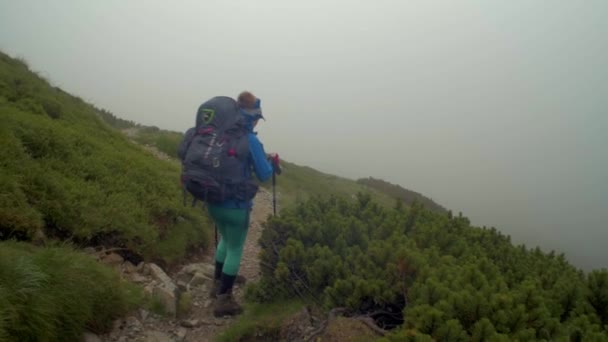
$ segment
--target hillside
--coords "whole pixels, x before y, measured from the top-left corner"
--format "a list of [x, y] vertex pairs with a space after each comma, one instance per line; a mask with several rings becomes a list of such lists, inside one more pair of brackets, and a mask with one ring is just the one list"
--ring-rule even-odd
[[[362, 180], [358, 181], [325, 173], [310, 167], [296, 164], [282, 158], [281, 165], [284, 172], [276, 178], [276, 188], [278, 204], [282, 207], [286, 207], [313, 197], [326, 197], [330, 195], [341, 195], [353, 198], [359, 192], [369, 193], [378, 201], [384, 205], [389, 206], [395, 205], [395, 199], [400, 199], [407, 205], [411, 205], [414, 198], [420, 201], [427, 206], [441, 212], [447, 212], [446, 210], [421, 194], [408, 190], [396, 185], [386, 186], [387, 182], [380, 180], [372, 179], [375, 181]], [[122, 132], [135, 142], [155, 148], [172, 158], [177, 159], [177, 147], [183, 137], [182, 133], [160, 129], [154, 126], [146, 126], [121, 119], [104, 110], [97, 112], [106, 122]], [[270, 181], [261, 185], [268, 190], [272, 190], [272, 184]]]
[[0, 239], [39, 240], [52, 239], [69, 240], [80, 246], [97, 246], [102, 245], [126, 248], [134, 259], [153, 259], [163, 263], [180, 261], [187, 251], [205, 246], [208, 240], [209, 231], [206, 219], [198, 210], [183, 206], [179, 186], [179, 165], [159, 160], [101, 120], [98, 109], [50, 84], [39, 76], [29, 71], [25, 63], [0, 53], [0, 117], [2, 124], [0, 131]]
[[[243, 271], [253, 282], [236, 293], [240, 297], [246, 290], [246, 311], [220, 338], [224, 340], [314, 339], [343, 341], [360, 340], [401, 341], [405, 340], [494, 341], [523, 340], [608, 340], [608, 270], [597, 270], [586, 274], [570, 264], [564, 255], [513, 245], [510, 238], [493, 229], [475, 227], [461, 214], [456, 216], [425, 196], [378, 179], [350, 180], [284, 161], [284, 173], [276, 178], [280, 215], [263, 222], [271, 210], [271, 194], [267, 191], [253, 216], [252, 233], [261, 238], [246, 246]], [[55, 87], [31, 71], [25, 63], [0, 53], [0, 250], [0, 340], [77, 340], [84, 330], [106, 335], [117, 320], [135, 309], [154, 307], [142, 290], [81, 251], [83, 247], [110, 247], [134, 264], [145, 261], [127, 277], [154, 284], [150, 261], [169, 269], [187, 260], [191, 252], [209, 251], [210, 224], [199, 208], [184, 207], [178, 182], [181, 165], [173, 158], [182, 134], [121, 119]], [[198, 341], [225, 328], [232, 320], [206, 321], [205, 286], [194, 287], [173, 299], [181, 314], [191, 313], [189, 338]], [[148, 318], [134, 319], [144, 329], [174, 331], [179, 320], [158, 315]], [[185, 289], [196, 281], [210, 281], [192, 276]], [[118, 270], [124, 270], [123, 258], [110, 253], [119, 260]], [[210, 262], [197, 265], [209, 269]], [[407, 205], [395, 205], [395, 198]]]
[[[104, 334], [112, 329], [115, 320], [139, 308], [150, 310], [158, 306], [158, 299], [124, 279], [120, 266], [124, 257], [126, 267], [154, 262], [167, 268], [182, 262], [193, 253], [207, 250], [211, 232], [207, 218], [200, 209], [183, 206], [179, 181], [179, 165], [175, 162], [159, 160], [153, 153], [131, 141], [100, 118], [100, 110], [50, 84], [44, 79], [29, 70], [25, 63], [0, 52], [0, 200], [0, 341], [74, 341], [82, 338], [83, 330]], [[103, 263], [112, 263], [119, 266], [111, 268]]]
[[441, 213], [447, 213], [446, 209], [432, 200], [419, 193], [406, 189], [396, 184], [393, 184], [380, 179], [376, 179], [372, 177], [362, 178], [357, 180], [357, 183], [365, 185], [370, 188], [371, 188], [395, 198], [402, 200], [406, 205], [411, 206], [416, 201], [423, 205], [426, 208]]

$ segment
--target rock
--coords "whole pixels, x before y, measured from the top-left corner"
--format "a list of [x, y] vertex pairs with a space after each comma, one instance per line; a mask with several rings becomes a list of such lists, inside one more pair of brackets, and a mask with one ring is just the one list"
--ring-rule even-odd
[[192, 275], [193, 275], [198, 272], [202, 273], [202, 274], [207, 276], [209, 278], [213, 278], [213, 277], [215, 270], [215, 266], [207, 263], [197, 263], [193, 264], [190, 264], [184, 267], [180, 272], [181, 273], [186, 273]]
[[142, 321], [145, 321], [149, 315], [149, 311], [148, 311], [144, 309], [140, 309], [139, 311], [140, 315]]
[[204, 323], [197, 319], [191, 319], [187, 320], [182, 320], [179, 324], [183, 327], [190, 328], [195, 328], [203, 324]]
[[148, 266], [150, 273], [154, 279], [158, 280], [162, 283], [172, 283], [171, 279], [168, 276], [158, 265], [151, 263]]
[[185, 292], [190, 291], [190, 287], [188, 283], [181, 280], [177, 280], [176, 285], [177, 283], [177, 286], [180, 291]]
[[152, 293], [155, 297], [159, 299], [165, 308], [165, 312], [174, 315], [177, 313], [177, 308], [176, 295], [178, 290], [176, 286], [164, 271], [158, 266], [154, 264], [147, 264], [149, 270], [152, 277], [158, 281], [158, 285], [154, 286]]
[[159, 299], [163, 305], [165, 312], [174, 316], [176, 315], [177, 311], [177, 307], [176, 294], [177, 288], [172, 283], [166, 284], [161, 284], [154, 287], [153, 292], [153, 296]]
[[162, 332], [158, 331], [147, 331], [145, 335], [145, 341], [150, 342], [174, 342], [174, 340], [168, 335]]
[[144, 264], [145, 266], [144, 262], [140, 262], [136, 267], [137, 272], [142, 273], [144, 269]]
[[118, 265], [122, 264], [124, 260], [123, 259], [120, 255], [115, 253], [111, 253], [111, 254], [103, 256], [101, 260], [103, 263], [111, 265]]
[[83, 335], [82, 341], [85, 342], [102, 342], [101, 338], [94, 334], [89, 332], [85, 332]]
[[193, 275], [196, 271], [197, 269], [197, 265], [200, 265], [198, 264], [190, 264], [185, 266], [178, 272], [178, 276], [181, 274]]
[[193, 274], [192, 272], [192, 274], [185, 272], [180, 271], [177, 275], [176, 278], [176, 282], [181, 282], [188, 283], [192, 280]]
[[126, 318], [126, 324], [127, 328], [131, 329], [132, 328], [141, 328], [142, 326], [141, 322], [135, 317], [134, 316], [130, 316]]
[[309, 312], [307, 308], [303, 308], [303, 309], [292, 315], [286, 318], [283, 322], [281, 326], [280, 332], [280, 336], [282, 340], [291, 341], [302, 341], [305, 334], [312, 326], [312, 319]]
[[132, 282], [134, 282], [140, 284], [146, 283], [148, 280], [147, 278], [137, 273], [132, 273], [130, 277]]
[[130, 274], [134, 274], [136, 271], [136, 266], [134, 266], [131, 262], [127, 261], [125, 261], [122, 265], [122, 269], [125, 273]]
[[142, 268], [141, 273], [146, 276], [150, 275], [150, 264], [143, 264]]
[[154, 286], [155, 288], [154, 284], [149, 284], [144, 287], [144, 293], [149, 294], [147, 295], [152, 295], [154, 291]]
[[189, 287], [194, 287], [199, 286], [211, 281], [211, 278], [201, 272], [196, 272], [189, 283]]
[[175, 333], [176, 337], [176, 341], [180, 342], [183, 341], [188, 333], [188, 331], [187, 329], [183, 327], [179, 327]]

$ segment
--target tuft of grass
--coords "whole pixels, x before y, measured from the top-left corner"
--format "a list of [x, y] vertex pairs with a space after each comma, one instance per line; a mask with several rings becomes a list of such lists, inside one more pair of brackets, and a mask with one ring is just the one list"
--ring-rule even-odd
[[154, 296], [149, 296], [148, 295], [146, 303], [145, 301], [145, 306], [148, 310], [157, 315], [166, 317], [168, 314], [164, 305], [162, 301], [158, 298]]
[[247, 303], [244, 308], [244, 313], [218, 337], [218, 341], [223, 342], [242, 341], [256, 338], [260, 340], [278, 340], [282, 322], [287, 318], [302, 309], [305, 305], [300, 301], [295, 301], [268, 303]]
[[192, 307], [192, 296], [191, 292], [182, 292], [179, 297], [177, 311], [178, 316], [181, 317], [185, 317], [191, 311]]
[[26, 243], [9, 241], [0, 243], [0, 341], [43, 341], [78, 340], [85, 329], [98, 333], [107, 332], [111, 327], [112, 321], [140, 305], [144, 298], [141, 289], [121, 280], [113, 270], [106, 266], [98, 263], [89, 256], [78, 252], [69, 246], [37, 247]]

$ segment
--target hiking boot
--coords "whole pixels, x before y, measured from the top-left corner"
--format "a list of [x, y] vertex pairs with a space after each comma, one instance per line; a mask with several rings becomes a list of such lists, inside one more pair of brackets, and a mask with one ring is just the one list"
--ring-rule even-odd
[[217, 300], [214, 306], [213, 313], [215, 317], [232, 316], [238, 315], [242, 313], [243, 309], [234, 299], [231, 293], [225, 293], [217, 296]]
[[214, 279], [209, 292], [209, 299], [215, 299], [218, 297], [219, 289], [220, 291], [221, 282], [219, 279]]

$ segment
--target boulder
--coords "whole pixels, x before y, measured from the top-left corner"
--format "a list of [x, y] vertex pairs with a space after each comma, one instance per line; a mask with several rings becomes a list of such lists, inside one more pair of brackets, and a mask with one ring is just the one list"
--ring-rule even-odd
[[114, 253], [109, 253], [111, 254], [104, 255], [101, 259], [102, 262], [106, 264], [114, 266], [122, 264], [124, 260], [123, 257], [118, 254]]
[[209, 277], [201, 272], [196, 272], [189, 283], [190, 288], [191, 287], [195, 287], [200, 286], [212, 281], [212, 278]]
[[152, 290], [152, 294], [162, 303], [166, 313], [173, 315], [176, 315], [177, 311], [177, 296], [178, 290], [176, 286], [165, 272], [158, 266], [152, 263], [147, 265], [150, 273], [157, 283]]

